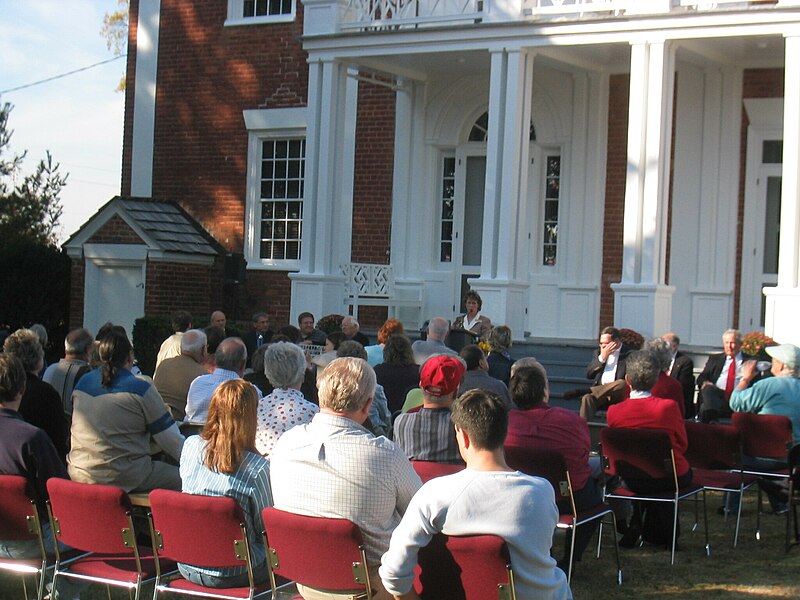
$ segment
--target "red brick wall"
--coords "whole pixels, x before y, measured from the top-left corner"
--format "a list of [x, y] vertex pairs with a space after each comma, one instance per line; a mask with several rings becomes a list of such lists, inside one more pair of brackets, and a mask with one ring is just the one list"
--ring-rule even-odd
[[129, 7], [129, 22], [127, 56], [123, 138], [121, 181], [121, 195], [129, 196], [131, 192], [132, 133], [133, 125], [133, 112], [135, 92], [135, 69], [137, 50], [138, 16], [139, 0], [130, 0]]
[[601, 299], [599, 329], [614, 322], [614, 296], [610, 284], [620, 281], [622, 269], [624, 203], [626, 181], [629, 86], [629, 76], [626, 74], [610, 76], [608, 123], [607, 160], [603, 238], [603, 255], [601, 285]]
[[113, 215], [88, 241], [88, 243], [99, 244], [135, 244], [144, 245], [144, 242], [132, 228], [118, 215]]
[[202, 265], [170, 263], [148, 260], [146, 267], [146, 285], [145, 314], [149, 315], [168, 314], [177, 309], [187, 310], [194, 315], [209, 315], [211, 311], [222, 306], [223, 262], [218, 258], [212, 266]]
[[249, 319], [252, 314], [259, 311], [266, 311], [271, 317], [271, 327], [273, 331], [286, 324], [291, 324], [296, 326], [296, 322], [289, 323], [290, 310], [291, 284], [287, 272], [253, 270], [247, 272], [246, 284], [239, 287], [236, 297], [238, 307], [243, 318]]

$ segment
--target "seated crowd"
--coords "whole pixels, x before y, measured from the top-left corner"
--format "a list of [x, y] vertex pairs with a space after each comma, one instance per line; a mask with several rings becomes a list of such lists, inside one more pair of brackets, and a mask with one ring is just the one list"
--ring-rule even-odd
[[[550, 405], [550, 387], [544, 367], [535, 358], [511, 359], [511, 330], [480, 315], [481, 297], [472, 293], [457, 327], [475, 338], [458, 352], [445, 345], [450, 324], [443, 316], [429, 320], [426, 339], [411, 343], [398, 320], [387, 320], [372, 346], [353, 317], [345, 317], [338, 332], [328, 335], [316, 326], [312, 313], [301, 313], [297, 325], [271, 332], [267, 313], [255, 313], [248, 335], [225, 330], [225, 314], [215, 310], [210, 328], [193, 330], [191, 314], [176, 312], [172, 334], [161, 347], [153, 380], [136, 372], [132, 346], [123, 327], [107, 324], [94, 339], [85, 328], [67, 334], [64, 359], [44, 369], [44, 352], [35, 332], [21, 328], [6, 339], [0, 358], [0, 473], [28, 476], [39, 500], [47, 499], [46, 479], [56, 477], [117, 486], [133, 494], [163, 488], [194, 494], [235, 497], [247, 520], [256, 581], [269, 579], [259, 514], [267, 505], [304, 515], [347, 518], [362, 529], [374, 599], [417, 598], [413, 585], [417, 552], [436, 535], [497, 534], [508, 543], [519, 598], [572, 598], [565, 573], [572, 546], [568, 535], [562, 556], [554, 557], [553, 536], [560, 516], [548, 481], [508, 468], [503, 448], [553, 449], [564, 456], [577, 511], [592, 509], [603, 502], [603, 479], [599, 456], [592, 456], [588, 421], [604, 410], [608, 426], [664, 430], [669, 434], [680, 484], [691, 482], [684, 418], [694, 416], [692, 364], [678, 349], [679, 337], [672, 333], [645, 342], [641, 351], [622, 341], [620, 330], [609, 326], [600, 333], [600, 349], [585, 373], [594, 385], [582, 395], [580, 412]], [[737, 411], [787, 415], [792, 421], [795, 443], [800, 442], [800, 349], [790, 344], [768, 348], [774, 377], [764, 377], [740, 351], [741, 335], [733, 329], [724, 334], [725, 354], [711, 359], [698, 380], [701, 416], [713, 421]], [[669, 547], [672, 533], [673, 508], [614, 505], [623, 546], [633, 546], [639, 540]], [[194, 583], [215, 587], [246, 585], [248, 574], [241, 568], [208, 569], [181, 563], [179, 573]], [[414, 460], [450, 464], [458, 471], [421, 483]], [[579, 561], [597, 528], [596, 521], [576, 528], [573, 558]], [[641, 492], [660, 491], [668, 482], [631, 478], [616, 483]], [[35, 549], [0, 539], [0, 558], [32, 555]], [[764, 484], [776, 513], [786, 509], [786, 491], [778, 484]], [[346, 598], [307, 586], [297, 585], [303, 598]], [[64, 586], [60, 597], [78, 593]], [[757, 467], [760, 457], [745, 457]]]

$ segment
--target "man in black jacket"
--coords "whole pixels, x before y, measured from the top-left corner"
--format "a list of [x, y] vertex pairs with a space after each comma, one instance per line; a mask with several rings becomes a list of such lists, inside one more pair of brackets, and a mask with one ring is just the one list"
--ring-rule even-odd
[[679, 350], [680, 339], [676, 333], [667, 333], [661, 337], [670, 345], [672, 353], [672, 359], [669, 371], [669, 375], [678, 381], [681, 385], [683, 392], [685, 407], [685, 418], [691, 418], [695, 416], [694, 395], [695, 386], [694, 367], [693, 360]]
[[723, 352], [709, 357], [703, 370], [697, 379], [700, 406], [698, 411], [702, 422], [714, 422], [722, 418], [727, 418], [732, 414], [728, 404], [730, 396], [741, 378], [741, 366], [743, 362], [755, 358], [741, 353], [742, 339], [741, 331], [734, 329], [727, 329], [722, 336], [723, 346]]
[[599, 353], [593, 357], [586, 370], [586, 378], [594, 380], [591, 392], [582, 396], [580, 413], [587, 421], [592, 419], [598, 410], [604, 410], [611, 404], [621, 400], [621, 394], [625, 387], [624, 381], [626, 370], [625, 360], [631, 349], [623, 344], [619, 329], [612, 327], [606, 327], [600, 332], [599, 343]]

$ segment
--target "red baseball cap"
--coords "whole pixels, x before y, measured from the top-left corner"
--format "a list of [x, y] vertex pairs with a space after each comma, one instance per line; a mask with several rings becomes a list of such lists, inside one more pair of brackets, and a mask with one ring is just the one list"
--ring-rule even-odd
[[428, 394], [434, 396], [448, 396], [457, 390], [466, 369], [462, 361], [456, 357], [444, 355], [430, 357], [423, 365], [420, 374], [420, 387]]

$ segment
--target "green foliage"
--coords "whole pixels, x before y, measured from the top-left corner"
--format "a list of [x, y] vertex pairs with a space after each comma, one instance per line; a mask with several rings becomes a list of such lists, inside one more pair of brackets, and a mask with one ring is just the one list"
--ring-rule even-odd
[[[129, 24], [129, 0], [117, 0], [119, 9], [110, 13], [106, 12], [103, 19], [103, 26], [99, 33], [105, 38], [107, 47], [116, 56], [124, 55], [127, 51], [127, 47]], [[126, 78], [123, 74], [117, 88], [117, 91], [124, 91], [126, 86]]]
[[170, 314], [137, 318], [135, 322], [132, 333], [132, 341], [137, 364], [143, 373], [150, 376], [154, 374], [156, 361], [159, 349], [163, 341], [172, 334], [171, 319]]

